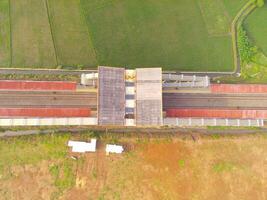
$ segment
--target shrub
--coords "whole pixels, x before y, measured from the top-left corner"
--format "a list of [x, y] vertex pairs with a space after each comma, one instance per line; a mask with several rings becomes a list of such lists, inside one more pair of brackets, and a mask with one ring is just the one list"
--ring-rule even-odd
[[256, 3], [257, 7], [263, 7], [265, 3], [265, 0], [257, 0]]
[[238, 30], [238, 47], [241, 59], [243, 63], [248, 63], [252, 61], [252, 59], [256, 52], [257, 51], [255, 47], [250, 44], [247, 34], [243, 27], [241, 26]]

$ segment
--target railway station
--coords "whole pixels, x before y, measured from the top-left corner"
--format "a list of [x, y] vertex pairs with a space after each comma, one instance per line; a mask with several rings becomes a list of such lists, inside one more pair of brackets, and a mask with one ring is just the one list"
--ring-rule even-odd
[[122, 67], [112, 67], [100, 66], [97, 71], [81, 75], [81, 83], [66, 81], [0, 81], [0, 126], [27, 126], [50, 125], [84, 125], [117, 126], [155, 127], [166, 126], [264, 126], [264, 123], [267, 118], [267, 85], [247, 84], [225, 84], [211, 83], [209, 76], [202, 76], [170, 73], [162, 72], [162, 68], [148, 68], [126, 69]]

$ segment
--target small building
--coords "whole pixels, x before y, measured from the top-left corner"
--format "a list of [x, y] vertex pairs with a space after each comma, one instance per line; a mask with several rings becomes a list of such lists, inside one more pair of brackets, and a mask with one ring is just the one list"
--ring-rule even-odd
[[133, 126], [160, 126], [163, 124], [162, 113], [162, 72], [161, 68], [139, 68], [135, 70], [125, 70], [124, 68], [104, 67], [98, 67], [98, 125]]
[[140, 68], [136, 70], [136, 126], [160, 126], [163, 124], [162, 113], [162, 72], [161, 68]]
[[98, 70], [99, 71], [98, 78], [98, 125], [115, 125], [124, 126], [125, 110], [125, 68], [103, 67], [99, 67]]
[[117, 145], [107, 144], [106, 147], [106, 153], [109, 154], [110, 153], [114, 153], [121, 154], [124, 150], [123, 146]]
[[92, 138], [90, 143], [78, 141], [71, 141], [73, 140], [68, 141], [68, 146], [71, 147], [72, 147], [72, 152], [84, 153], [87, 152], [95, 152], [96, 150], [96, 142], [97, 140]]

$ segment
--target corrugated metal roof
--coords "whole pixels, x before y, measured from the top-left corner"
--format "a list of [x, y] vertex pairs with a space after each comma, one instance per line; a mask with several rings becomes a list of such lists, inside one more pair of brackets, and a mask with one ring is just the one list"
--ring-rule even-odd
[[267, 110], [240, 110], [220, 109], [208, 109], [194, 108], [190, 109], [184, 108], [177, 108], [175, 109], [167, 109], [166, 112], [166, 116], [169, 117], [194, 117], [213, 118], [227, 118], [246, 119], [267, 119]]
[[136, 124], [139, 125], [162, 125], [162, 73], [161, 68], [140, 68], [136, 70]]
[[99, 81], [98, 86], [99, 84], [98, 91], [98, 117], [99, 125], [124, 125], [125, 109], [125, 68], [103, 67], [99, 67]]
[[214, 93], [267, 93], [267, 85], [262, 84], [212, 84], [211, 87], [211, 92]]

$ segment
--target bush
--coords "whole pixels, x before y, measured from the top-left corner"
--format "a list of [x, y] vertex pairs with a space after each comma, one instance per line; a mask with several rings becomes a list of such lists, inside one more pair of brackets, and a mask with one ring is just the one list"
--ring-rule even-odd
[[241, 59], [243, 63], [248, 63], [252, 61], [253, 57], [255, 54], [257, 50], [255, 47], [250, 44], [247, 34], [243, 27], [241, 26], [238, 30], [238, 47]]
[[257, 0], [256, 3], [257, 7], [263, 7], [265, 3], [265, 1], [263, 0]]

